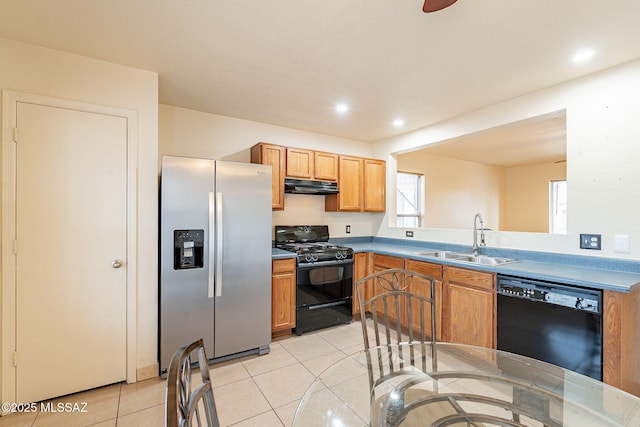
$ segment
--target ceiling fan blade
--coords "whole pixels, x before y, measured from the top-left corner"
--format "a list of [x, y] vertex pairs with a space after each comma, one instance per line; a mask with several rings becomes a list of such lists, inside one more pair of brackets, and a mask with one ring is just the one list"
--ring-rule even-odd
[[458, 0], [425, 0], [423, 7], [423, 12], [428, 13], [437, 11], [445, 8], [450, 6]]

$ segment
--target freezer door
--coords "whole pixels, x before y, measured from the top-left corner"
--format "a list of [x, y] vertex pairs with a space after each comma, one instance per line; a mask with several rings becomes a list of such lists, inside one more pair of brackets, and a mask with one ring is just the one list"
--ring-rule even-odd
[[216, 265], [215, 302], [215, 358], [247, 350], [269, 346], [271, 336], [271, 228], [272, 223], [271, 200], [271, 166], [216, 161], [216, 236], [215, 261]]
[[210, 270], [209, 259], [209, 194], [214, 191], [214, 177], [215, 163], [211, 160], [163, 156], [162, 163], [160, 202], [160, 245], [159, 310], [159, 355], [161, 372], [168, 368], [171, 358], [175, 351], [183, 345], [198, 338], [202, 338], [205, 344], [207, 355], [214, 356], [214, 298], [208, 298]]

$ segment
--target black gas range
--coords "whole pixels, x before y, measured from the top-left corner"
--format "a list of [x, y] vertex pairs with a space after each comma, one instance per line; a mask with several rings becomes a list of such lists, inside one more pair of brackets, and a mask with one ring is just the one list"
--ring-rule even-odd
[[353, 258], [353, 252], [352, 248], [329, 243], [329, 233], [328, 226], [324, 225], [307, 225], [303, 226], [276, 226], [275, 230], [276, 240], [276, 247], [285, 250], [297, 253], [297, 264], [320, 263], [345, 263], [352, 262]]
[[329, 243], [329, 231], [327, 225], [304, 225], [300, 226], [275, 226], [276, 247], [285, 250], [296, 253], [297, 263], [296, 298], [296, 325], [295, 332], [299, 335], [306, 332], [343, 323], [350, 323], [352, 314], [353, 276], [353, 252], [352, 248]]

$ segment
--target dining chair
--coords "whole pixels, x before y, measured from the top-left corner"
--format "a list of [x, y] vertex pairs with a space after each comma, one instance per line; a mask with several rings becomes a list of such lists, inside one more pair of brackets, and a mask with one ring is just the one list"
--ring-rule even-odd
[[424, 274], [404, 269], [389, 269], [379, 271], [360, 279], [356, 283], [356, 291], [359, 305], [365, 349], [375, 346], [394, 344], [418, 342], [436, 342], [437, 338], [435, 279]]
[[[193, 426], [204, 427], [219, 427], [219, 423], [209, 373], [207, 357], [202, 339], [198, 339], [179, 348], [172, 358], [168, 372], [167, 381], [165, 411], [165, 427], [189, 427]], [[192, 374], [192, 368], [192, 367], [199, 366], [200, 378], [194, 382], [195, 374]]]
[[[435, 279], [424, 274], [404, 269], [388, 269], [373, 273], [357, 281], [356, 286], [370, 385], [371, 425], [396, 425], [401, 423], [410, 411], [409, 406], [420, 405], [420, 399], [432, 397], [437, 391], [437, 385], [427, 373], [437, 371], [437, 351], [436, 288]], [[457, 413], [456, 409], [447, 400], [429, 406], [430, 416], [444, 416]]]

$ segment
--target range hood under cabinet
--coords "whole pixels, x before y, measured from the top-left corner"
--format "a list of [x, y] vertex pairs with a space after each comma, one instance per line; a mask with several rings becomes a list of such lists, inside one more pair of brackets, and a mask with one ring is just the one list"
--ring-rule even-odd
[[285, 178], [284, 183], [285, 193], [298, 194], [326, 195], [329, 194], [338, 194], [339, 192], [338, 186], [336, 182], [325, 181], [305, 180]]

